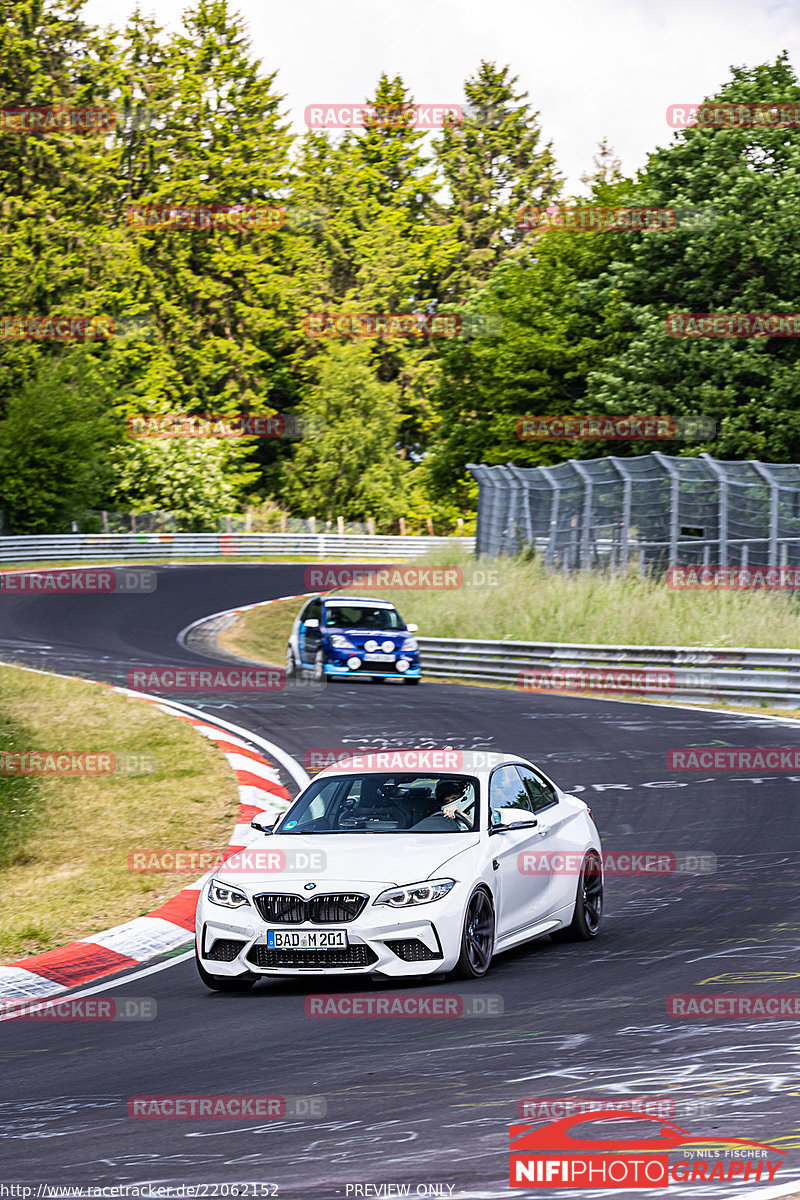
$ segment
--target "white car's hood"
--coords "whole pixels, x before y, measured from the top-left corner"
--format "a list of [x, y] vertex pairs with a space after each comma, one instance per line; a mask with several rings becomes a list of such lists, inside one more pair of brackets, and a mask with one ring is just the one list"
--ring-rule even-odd
[[[413, 883], [429, 878], [456, 856], [479, 845], [478, 834], [458, 833], [408, 833], [392, 834], [278, 835], [256, 839], [247, 849], [260, 852], [281, 851], [286, 855], [287, 868], [304, 852], [312, 863], [323, 854], [324, 869], [290, 869], [270, 871], [226, 871], [224, 863], [214, 874], [230, 883], [238, 881], [248, 888], [264, 890], [275, 885], [300, 891], [307, 882], [315, 882], [319, 888], [327, 890], [331, 884], [352, 886], [361, 883], [377, 883], [387, 885]], [[238, 856], [233, 856], [231, 867], [238, 863]]]

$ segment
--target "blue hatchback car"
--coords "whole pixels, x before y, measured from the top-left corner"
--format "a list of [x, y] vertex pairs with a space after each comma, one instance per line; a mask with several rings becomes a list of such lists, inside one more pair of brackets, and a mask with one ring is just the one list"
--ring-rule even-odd
[[362, 676], [373, 679], [395, 678], [409, 684], [417, 684], [421, 677], [418, 645], [414, 635], [418, 628], [415, 624], [406, 625], [394, 605], [389, 601], [358, 597], [325, 595], [309, 598], [294, 622], [287, 647], [287, 678], [302, 672], [312, 672], [315, 680], [320, 681], [333, 676]]

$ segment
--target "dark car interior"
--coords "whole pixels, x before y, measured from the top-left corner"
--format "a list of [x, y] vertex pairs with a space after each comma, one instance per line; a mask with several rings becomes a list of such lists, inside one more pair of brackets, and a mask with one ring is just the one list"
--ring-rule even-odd
[[280, 833], [405, 832], [466, 832], [475, 827], [477, 782], [467, 777], [446, 777], [455, 780], [462, 786], [462, 796], [457, 803], [462, 815], [456, 819], [444, 816], [435, 794], [437, 779], [418, 775], [385, 775], [377, 773], [321, 780], [319, 790], [311, 789], [304, 799], [302, 807], [279, 829]]

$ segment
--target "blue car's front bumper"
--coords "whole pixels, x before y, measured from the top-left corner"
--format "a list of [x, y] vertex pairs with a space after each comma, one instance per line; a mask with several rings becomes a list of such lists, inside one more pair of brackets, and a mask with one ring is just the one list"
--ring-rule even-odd
[[[395, 662], [387, 663], [365, 662], [363, 653], [360, 649], [352, 650], [339, 650], [338, 648], [324, 647], [324, 673], [329, 676], [364, 676], [372, 678], [408, 678], [421, 679], [421, 671], [418, 652], [399, 653], [398, 658], [405, 659], [411, 665], [404, 671], [398, 670]], [[359, 658], [362, 662], [357, 668], [351, 669], [348, 665], [348, 659]]]
[[364, 664], [353, 670], [344, 663], [326, 662], [324, 666], [324, 674], [331, 676], [365, 677], [406, 679], [411, 678], [421, 679], [421, 670], [419, 664], [413, 664], [404, 672], [399, 672], [393, 664]]

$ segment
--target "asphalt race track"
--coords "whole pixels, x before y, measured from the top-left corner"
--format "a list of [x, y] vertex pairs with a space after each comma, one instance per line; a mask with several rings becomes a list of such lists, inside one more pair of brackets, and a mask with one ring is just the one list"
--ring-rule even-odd
[[[669, 995], [800, 992], [799, 776], [675, 775], [666, 768], [667, 750], [688, 745], [796, 746], [798, 725], [670, 707], [427, 683], [417, 688], [352, 680], [314, 692], [281, 692], [202, 704], [190, 695], [173, 697], [266, 737], [302, 761], [303, 751], [321, 746], [504, 748], [530, 757], [590, 803], [608, 850], [683, 850], [716, 854], [716, 874], [608, 877], [605, 926], [595, 944], [559, 945], [546, 939], [497, 958], [486, 979], [473, 983], [425, 982], [432, 992], [502, 997], [503, 1016], [464, 1019], [311, 1019], [303, 1011], [308, 993], [419, 990], [416, 984], [278, 982], [262, 984], [243, 996], [208, 993], [186, 957], [142, 978], [141, 968], [104, 985], [120, 995], [156, 997], [156, 1020], [132, 1023], [7, 1021], [0, 1024], [0, 1178], [4, 1183], [82, 1185], [274, 1182], [281, 1200], [356, 1196], [353, 1185], [407, 1184], [411, 1194], [465, 1197], [509, 1197], [508, 1132], [522, 1097], [612, 1095], [673, 1097], [677, 1102], [716, 1101], [716, 1113], [674, 1119], [694, 1134], [747, 1138], [789, 1151], [774, 1184], [800, 1186], [800, 1083], [796, 1020], [682, 1019], [666, 1016]], [[260, 599], [305, 591], [302, 566], [210, 565], [160, 568], [155, 593], [88, 596], [0, 595], [0, 659], [125, 685], [131, 665], [208, 665], [208, 659], [177, 645], [178, 631], [206, 614]], [[322, 1097], [326, 1117], [285, 1121], [137, 1120], [127, 1117], [128, 1096], [214, 1093]], [[684, 1184], [672, 1194], [726, 1198], [737, 1190], [731, 1184]]]

